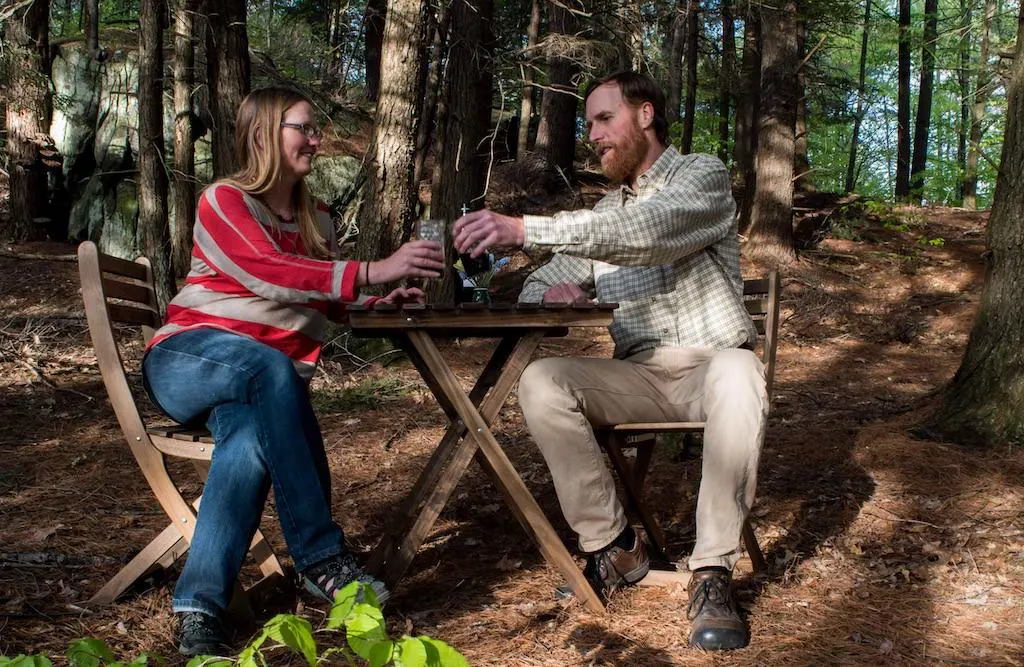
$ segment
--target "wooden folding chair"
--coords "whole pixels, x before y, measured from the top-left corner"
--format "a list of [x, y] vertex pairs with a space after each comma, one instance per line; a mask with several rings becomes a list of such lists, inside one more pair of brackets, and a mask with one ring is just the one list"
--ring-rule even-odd
[[[669, 422], [664, 423], [626, 423], [596, 429], [596, 435], [608, 454], [613, 467], [623, 484], [628, 505], [639, 519], [648, 536], [653, 556], [667, 562], [664, 535], [650, 510], [642, 501], [643, 486], [652, 457], [657, 433], [703, 433], [705, 422]], [[766, 389], [770, 401], [772, 393], [777, 340], [780, 286], [778, 274], [773, 271], [767, 277], [744, 281], [744, 301], [758, 331], [761, 351], [760, 357], [765, 366]], [[744, 524], [742, 532], [743, 542], [755, 573], [761, 573], [767, 569], [765, 560], [748, 519]], [[622, 449], [636, 447], [636, 460], [631, 466]]]
[[[104, 384], [118, 421], [133, 455], [157, 500], [170, 519], [170, 524], [144, 548], [89, 600], [90, 604], [106, 604], [113, 601], [135, 582], [158, 567], [168, 567], [186, 552], [193, 535], [199, 498], [191, 503], [185, 499], [166, 469], [167, 456], [190, 459], [205, 482], [214, 446], [209, 432], [180, 426], [162, 427], [147, 427], [140, 414], [128, 382], [112, 324], [116, 322], [141, 327], [142, 338], [147, 343], [160, 323], [151, 267], [144, 256], [133, 262], [99, 253], [93, 242], [82, 242], [78, 250], [80, 279], [89, 329]], [[283, 575], [281, 564], [261, 532], [257, 532], [249, 549], [264, 576], [259, 585], [270, 583]], [[238, 608], [240, 595], [231, 604], [238, 611], [245, 611], [245, 606]]]

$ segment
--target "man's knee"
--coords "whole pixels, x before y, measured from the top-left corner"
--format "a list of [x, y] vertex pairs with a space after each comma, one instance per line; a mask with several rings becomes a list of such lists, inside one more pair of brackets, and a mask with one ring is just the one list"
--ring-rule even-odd
[[746, 349], [734, 348], [720, 351], [710, 360], [705, 382], [709, 392], [721, 391], [735, 400], [747, 398], [767, 404], [763, 365], [754, 353]]
[[529, 414], [536, 410], [551, 406], [556, 396], [563, 396], [568, 393], [563, 382], [567, 366], [565, 358], [550, 357], [536, 360], [529, 364], [520, 377], [518, 392], [519, 403], [524, 413]]

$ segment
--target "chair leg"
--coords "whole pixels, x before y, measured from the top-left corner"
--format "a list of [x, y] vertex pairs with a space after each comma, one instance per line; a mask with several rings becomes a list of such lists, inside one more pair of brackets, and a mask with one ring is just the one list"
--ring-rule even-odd
[[649, 510], [642, 502], [642, 489], [636, 482], [634, 472], [622, 452], [623, 439], [614, 433], [609, 435], [605, 443], [605, 448], [609, 455], [611, 462], [624, 486], [629, 506], [638, 516], [649, 538], [655, 557], [661, 560], [668, 560], [665, 551], [665, 539], [660, 527]]
[[169, 553], [184, 553], [185, 549], [178, 550], [178, 546], [184, 546], [185, 541], [175, 524], [170, 524], [97, 592], [88, 602], [89, 605], [105, 605], [111, 603], [133, 584], [151, 571], [164, 560]]
[[753, 570], [755, 574], [763, 574], [767, 572], [767, 564], [748, 518], [744, 522], [742, 530], [742, 537], [747, 553], [750, 558]]

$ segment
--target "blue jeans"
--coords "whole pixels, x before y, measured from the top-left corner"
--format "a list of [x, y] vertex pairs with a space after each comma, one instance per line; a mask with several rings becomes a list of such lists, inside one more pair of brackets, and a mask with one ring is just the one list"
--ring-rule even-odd
[[197, 611], [219, 616], [226, 608], [252, 538], [258, 527], [269, 488], [273, 487], [278, 516], [287, 545], [298, 571], [343, 551], [343, 532], [332, 519], [330, 505], [330, 475], [321, 434], [311, 405], [308, 388], [286, 355], [262, 343], [217, 329], [205, 328], [182, 332], [160, 342], [146, 354], [143, 364], [144, 385], [159, 409], [181, 424], [205, 424], [214, 437], [215, 447], [187, 560], [173, 597], [174, 612]]

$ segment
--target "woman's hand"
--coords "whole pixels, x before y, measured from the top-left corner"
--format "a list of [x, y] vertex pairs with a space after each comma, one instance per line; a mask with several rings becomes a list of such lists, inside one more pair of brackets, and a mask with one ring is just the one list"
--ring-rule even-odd
[[423, 291], [418, 288], [409, 288], [401, 287], [394, 290], [387, 295], [381, 298], [377, 303], [397, 304], [412, 303], [425, 303], [425, 295]]
[[430, 278], [440, 278], [445, 267], [444, 256], [441, 245], [434, 241], [416, 240], [404, 244], [393, 254], [385, 259], [369, 263], [366, 278], [366, 284], [382, 284], [409, 277]]

